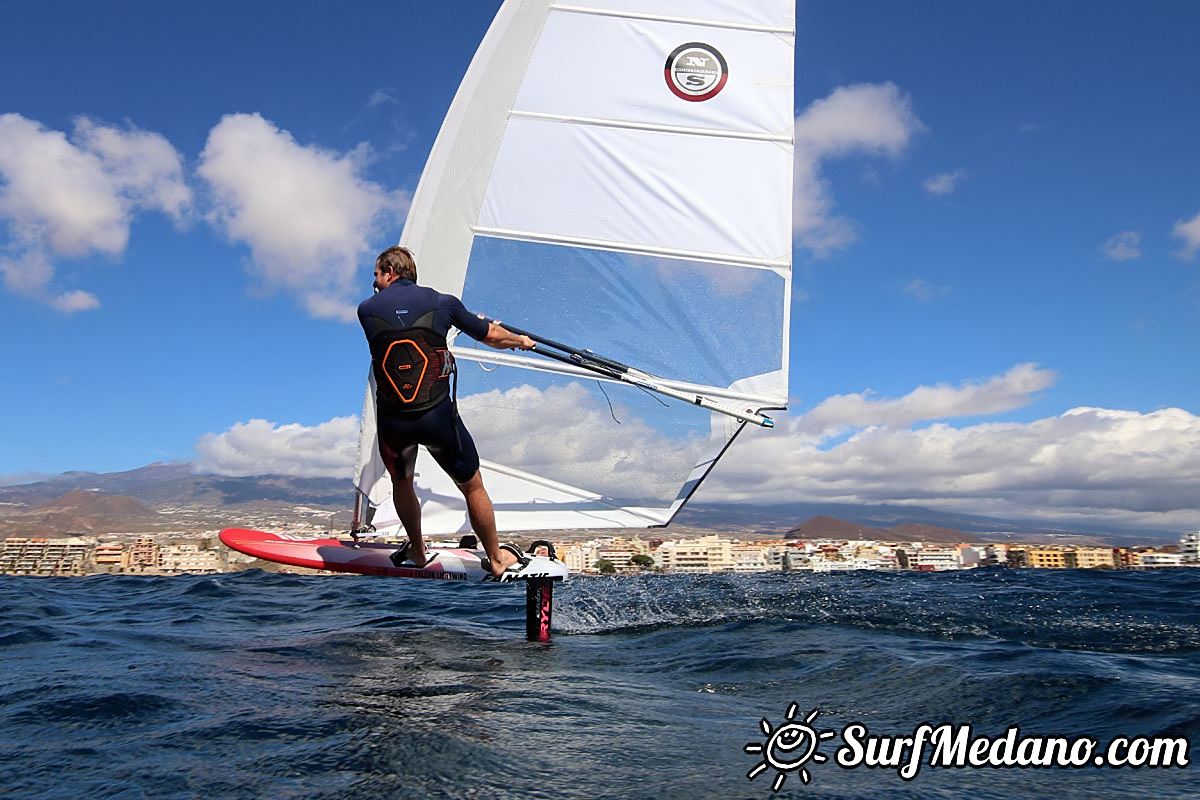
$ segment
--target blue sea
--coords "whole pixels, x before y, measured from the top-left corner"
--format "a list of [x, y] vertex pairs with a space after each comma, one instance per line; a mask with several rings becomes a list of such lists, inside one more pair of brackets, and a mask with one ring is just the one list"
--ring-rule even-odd
[[[162, 798], [886, 798], [1200, 798], [1200, 571], [973, 570], [960, 572], [574, 578], [556, 588], [553, 642], [525, 641], [521, 587], [345, 576], [294, 576], [259, 572], [177, 577], [0, 578], [0, 797], [80, 800]], [[1187, 739], [1188, 767], [924, 767], [909, 781], [893, 766], [839, 766], [843, 730], [857, 723], [874, 735], [910, 738], [919, 725], [971, 726], [971, 736], [1003, 737], [1015, 725], [1021, 736], [1091, 737], [1103, 748], [1116, 737]], [[767, 741], [787, 726], [809, 742], [801, 760], [783, 739]], [[777, 756], [773, 766], [754, 747]]]

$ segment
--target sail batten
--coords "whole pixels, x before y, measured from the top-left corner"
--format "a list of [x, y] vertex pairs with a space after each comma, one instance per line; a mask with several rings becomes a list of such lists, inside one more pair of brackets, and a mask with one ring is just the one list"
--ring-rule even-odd
[[791, 261], [788, 257], [770, 258], [743, 257], [727, 253], [694, 251], [642, 244], [545, 233], [528, 230], [516, 230], [477, 225], [473, 229], [477, 235], [522, 241], [546, 243], [599, 249], [692, 261], [696, 261], [750, 268], [790, 271]]
[[789, 128], [786, 132], [775, 133], [699, 128], [647, 123], [637, 123], [626, 120], [610, 119], [538, 112], [514, 110], [510, 116], [600, 127], [621, 128], [631, 130], [653, 131], [665, 133], [758, 141], [767, 141], [790, 146], [794, 143], [794, 131]]
[[767, 33], [788, 36], [794, 35], [794, 27], [787, 27], [748, 23], [741, 23], [708, 18], [708, 19], [661, 14], [641, 13], [559, 3], [550, 6], [555, 10], [581, 14], [690, 25]]
[[[505, 0], [464, 76], [425, 167], [399, 242], [415, 252], [421, 284], [460, 296], [469, 309], [630, 366], [624, 381], [539, 356], [451, 345], [460, 362], [457, 404], [484, 460], [481, 467], [500, 530], [666, 526], [703, 483], [751, 417], [787, 406], [792, 247], [794, 0], [691, 0], [682, 13], [677, 0]], [[426, 533], [464, 532], [469, 525], [458, 489], [423, 450], [415, 468]], [[375, 451], [375, 409], [364, 407], [356, 480], [385, 532], [399, 525], [390, 502], [390, 482]]]
[[[500, 366], [513, 367], [536, 372], [547, 372], [610, 383], [622, 383], [618, 380], [607, 377], [585, 369], [554, 361], [493, 351], [487, 351], [471, 348], [453, 347], [452, 351], [456, 359]], [[715, 386], [690, 383], [656, 376], [664, 386], [682, 392], [689, 392], [717, 399], [743, 402], [757, 410], [777, 410], [785, 408], [786, 397], [746, 393]]]

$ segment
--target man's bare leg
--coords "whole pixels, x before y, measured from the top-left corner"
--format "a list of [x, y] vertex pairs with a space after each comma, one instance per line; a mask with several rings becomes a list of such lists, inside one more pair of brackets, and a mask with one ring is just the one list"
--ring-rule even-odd
[[409, 540], [408, 557], [416, 567], [424, 567], [427, 562], [421, 527], [421, 510], [413, 484], [413, 477], [401, 478], [393, 474], [392, 479], [394, 506]]
[[500, 577], [506, 568], [518, 562], [517, 557], [510, 552], [500, 550], [493, 505], [484, 487], [481, 474], [478, 470], [473, 477], [465, 483], [457, 484], [459, 489], [463, 492], [472, 529], [479, 538], [488, 557], [494, 577]]

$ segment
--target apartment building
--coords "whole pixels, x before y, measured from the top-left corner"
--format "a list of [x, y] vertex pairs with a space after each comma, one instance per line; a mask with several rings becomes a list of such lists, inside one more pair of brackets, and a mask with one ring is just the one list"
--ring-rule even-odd
[[617, 537], [599, 543], [595, 549], [595, 558], [592, 563], [601, 560], [606, 560], [613, 564], [617, 572], [627, 572], [634, 571], [638, 568], [631, 562], [634, 555], [649, 555], [649, 547], [647, 543], [639, 539], [627, 540], [622, 537]]
[[197, 543], [183, 543], [161, 546], [159, 555], [160, 570], [165, 573], [213, 574], [224, 570], [220, 551], [204, 549]]
[[143, 536], [137, 539], [131, 549], [128, 562], [128, 570], [135, 572], [157, 572], [161, 564], [161, 556], [160, 547], [153, 537]]
[[80, 538], [68, 538], [60, 539], [12, 537], [5, 539], [0, 548], [0, 573], [23, 575], [85, 575], [85, 562], [91, 541]]
[[1074, 549], [1075, 565], [1080, 568], [1113, 568], [1117, 566], [1113, 548], [1093, 547], [1078, 547]]
[[558, 557], [567, 567], [570, 572], [577, 573], [594, 572], [597, 559], [597, 545], [593, 542], [586, 543], [570, 543], [556, 546], [556, 553]]
[[1076, 566], [1075, 552], [1071, 549], [1059, 547], [1031, 547], [1026, 549], [1026, 553], [1028, 560], [1028, 566], [1035, 568], [1047, 568], [1062, 569]]
[[950, 547], [910, 545], [894, 549], [896, 558], [899, 568], [921, 571], [934, 571], [955, 570], [963, 568], [961, 555], [958, 547]]
[[120, 571], [128, 567], [129, 552], [122, 543], [115, 542], [97, 544], [94, 552], [93, 560], [97, 568], [103, 571]]
[[1134, 554], [1137, 560], [1132, 566], [1138, 569], [1155, 569], [1182, 566], [1182, 553], [1167, 553], [1151, 551], [1142, 551]]
[[664, 542], [656, 552], [656, 561], [665, 572], [679, 574], [697, 574], [734, 571], [734, 562], [732, 552], [733, 542], [713, 534], [694, 539]]
[[771, 559], [768, 546], [753, 542], [733, 542], [730, 548], [730, 556], [733, 564], [732, 571], [736, 573], [755, 573], [780, 570], [782, 566], [781, 559]]
[[1180, 543], [1180, 548], [1181, 562], [1184, 564], [1196, 564], [1200, 563], [1200, 532], [1183, 533]]

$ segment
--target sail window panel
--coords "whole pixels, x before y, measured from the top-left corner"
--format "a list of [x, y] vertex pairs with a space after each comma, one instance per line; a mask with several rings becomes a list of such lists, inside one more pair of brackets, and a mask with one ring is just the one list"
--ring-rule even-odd
[[[734, 431], [713, 422], [714, 414], [674, 401], [663, 402], [633, 387], [607, 384], [602, 391], [594, 381], [506, 367], [485, 371], [477, 364], [460, 364], [459, 410], [481, 454], [481, 469], [501, 530], [632, 527], [667, 524], [680, 499], [724, 448]], [[423, 528], [429, 535], [469, 531], [470, 527], [460, 491], [422, 448], [416, 464], [416, 488], [423, 510]], [[378, 509], [373, 522], [382, 531], [400, 524], [391, 501], [391, 483], [385, 476], [373, 484], [368, 496]]]
[[[564, 246], [476, 237], [463, 296], [466, 306], [546, 337], [595, 352], [668, 379], [724, 388], [739, 380], [784, 368], [786, 279], [774, 271]], [[455, 346], [471, 346], [468, 337], [459, 336]]]
[[[790, 40], [771, 34], [559, 12], [550, 16], [538, 42], [514, 106], [514, 112], [560, 115], [578, 118], [791, 137], [794, 120], [792, 79], [794, 48]], [[700, 102], [687, 101], [673, 94], [663, 73], [667, 57], [682, 44], [699, 41], [716, 48], [728, 65], [728, 82], [713, 98]]]
[[[483, 459], [481, 463], [481, 473], [493, 503], [498, 529], [504, 531], [549, 530], [559, 528], [592, 528], [641, 527], [666, 524], [673, 509], [663, 500], [651, 506], [624, 506], [610, 498]], [[460, 491], [424, 449], [418, 452], [415, 471], [417, 493], [422, 509], [422, 528], [427, 535], [461, 534], [472, 530]], [[381, 483], [378, 496], [372, 493], [372, 503], [377, 509], [372, 522], [379, 533], [386, 535], [403, 535], [402, 526], [393, 506], [390, 480]]]
[[791, 151], [772, 143], [592, 127], [516, 118], [510, 121], [483, 199], [479, 227], [536, 236], [560, 237], [759, 260], [764, 263], [791, 262]]
[[[698, 464], [712, 457], [726, 441], [713, 432], [709, 413], [671, 400], [666, 404], [632, 386], [605, 384], [603, 392], [595, 381], [505, 367], [488, 372], [473, 364], [464, 364], [460, 378], [459, 410], [478, 447], [481, 458], [501, 464], [512, 473], [535, 476], [544, 483], [540, 491], [526, 479], [528, 493], [520, 501], [526, 504], [553, 502], [556, 487], [573, 487], [581, 500], [589, 493], [615, 506], [668, 507]], [[493, 495], [498, 512], [504, 504]]]
[[794, 29], [795, 19], [795, 0], [757, 0], [750, 2], [743, 0], [689, 0], [685, 4], [675, 0], [561, 0], [554, 4], [554, 8], [583, 8], [620, 14], [674, 18], [682, 17], [707, 20], [716, 24], [751, 25], [774, 29]]

